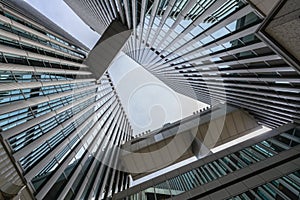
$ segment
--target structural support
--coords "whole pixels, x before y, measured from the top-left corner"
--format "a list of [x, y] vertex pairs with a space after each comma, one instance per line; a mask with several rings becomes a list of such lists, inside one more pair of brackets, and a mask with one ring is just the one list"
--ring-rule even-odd
[[118, 21], [114, 20], [109, 26], [89, 54], [87, 60], [86, 58], [85, 64], [90, 67], [90, 70], [93, 74], [96, 79], [99, 79], [102, 75], [112, 63], [114, 59], [117, 55], [122, 49], [124, 45], [127, 41], [131, 34], [131, 30], [128, 30], [127, 27], [122, 24]]

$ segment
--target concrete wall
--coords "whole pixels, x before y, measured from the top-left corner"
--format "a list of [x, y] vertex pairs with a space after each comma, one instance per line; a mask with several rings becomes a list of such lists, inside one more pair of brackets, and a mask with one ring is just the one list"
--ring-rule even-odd
[[[300, 63], [300, 4], [299, 0], [288, 0], [281, 5], [277, 13], [270, 20], [267, 25], [265, 29], [266, 33], [271, 36], [274, 40], [290, 54], [296, 59], [296, 62]], [[299, 64], [298, 69], [300, 73]]]
[[155, 130], [152, 134], [139, 138], [134, 141], [128, 141], [122, 148], [128, 152], [123, 152], [120, 158], [125, 169], [132, 173], [131, 174], [133, 179], [137, 179], [161, 169], [189, 158], [195, 156], [199, 158], [207, 156], [210, 152], [210, 149], [228, 142], [256, 130], [260, 128], [255, 119], [242, 109], [238, 109], [231, 107], [221, 106], [216, 109], [204, 114], [203, 116], [199, 115], [198, 118], [191, 119], [187, 116], [188, 120], [183, 119], [182, 122], [169, 129], [157, 133]]

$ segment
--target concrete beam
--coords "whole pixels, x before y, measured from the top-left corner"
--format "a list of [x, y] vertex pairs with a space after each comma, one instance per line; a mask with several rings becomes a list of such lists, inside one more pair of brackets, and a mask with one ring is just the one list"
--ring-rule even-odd
[[112, 63], [117, 54], [121, 51], [124, 45], [127, 41], [131, 34], [131, 30], [128, 30], [126, 26], [125, 26], [120, 22], [116, 20], [110, 24], [94, 47], [88, 55], [88, 56], [84, 63], [85, 65], [89, 66], [89, 69], [93, 74], [96, 79], [99, 79], [104, 73], [107, 69]]
[[231, 141], [239, 137], [247, 134], [260, 128], [255, 119], [243, 110], [224, 105], [222, 105], [186, 118], [182, 120], [169, 125], [165, 128], [158, 131], [154, 131], [150, 133], [127, 142], [123, 146], [123, 152], [120, 159], [124, 169], [131, 173], [133, 179], [136, 180], [161, 169], [189, 158], [195, 156], [199, 159], [210, 154], [210, 149]]

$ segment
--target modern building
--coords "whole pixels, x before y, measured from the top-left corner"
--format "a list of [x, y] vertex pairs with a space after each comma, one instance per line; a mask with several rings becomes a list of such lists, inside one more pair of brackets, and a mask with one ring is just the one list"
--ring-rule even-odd
[[[299, 41], [300, 28], [299, 11], [300, 5], [297, 0], [167, 0], [142, 0], [138, 1], [118, 0], [111, 1], [81, 0], [64, 0], [93, 30], [108, 37], [117, 38], [117, 34], [129, 32], [128, 41], [116, 46], [138, 63], [177, 92], [214, 106], [223, 103], [242, 108], [255, 118], [259, 124], [275, 129], [261, 137], [253, 139], [190, 164], [119, 193], [112, 198], [116, 199], [213, 199], [299, 199], [299, 146], [293, 146], [299, 143], [298, 132], [300, 98]], [[155, 141], [155, 132], [126, 143], [128, 149], [134, 149], [135, 143], [140, 152], [148, 152], [151, 148], [146, 141]], [[116, 28], [114, 34], [105, 34], [103, 30], [109, 30], [116, 21], [126, 27], [122, 29]], [[139, 145], [144, 142], [148, 148], [139, 149]], [[142, 166], [142, 160], [138, 163], [128, 163], [137, 166]]]
[[[91, 28], [102, 35], [94, 48], [90, 50], [25, 2], [18, 0], [0, 0], [0, 190], [0, 199], [130, 199], [242, 199], [299, 199], [299, 137], [300, 77], [299, 73], [298, 16], [299, 5], [296, 0], [279, 1], [275, 0], [141, 0], [137, 1], [121, 0], [65, 0]], [[201, 112], [175, 123], [133, 139], [131, 126], [109, 75], [106, 70], [117, 54], [121, 50], [176, 91], [211, 105], [211, 109]], [[148, 153], [152, 147], [156, 148], [178, 134], [181, 142], [190, 137], [187, 133], [196, 132], [186, 152], [175, 162], [196, 155], [200, 160], [130, 188], [129, 159], [122, 152], [127, 149]], [[255, 129], [262, 124], [275, 129], [268, 133], [212, 155], [202, 158], [201, 144], [207, 150], [212, 147], [230, 141]], [[211, 143], [213, 134], [205, 141], [208, 122], [214, 123], [212, 132], [219, 133], [215, 144]], [[218, 107], [219, 103], [228, 103], [228, 111]], [[142, 172], [131, 176], [142, 177], [148, 172]], [[283, 37], [287, 30], [291, 37]], [[223, 120], [223, 126], [218, 125]], [[217, 117], [210, 120], [217, 113]]]
[[288, 124], [272, 130], [267, 133], [253, 138], [206, 157], [177, 169], [134, 186], [115, 195], [112, 199], [141, 200], [149, 200], [172, 199], [176, 200], [189, 199], [213, 200], [224, 199], [232, 200], [251, 199], [288, 199], [295, 200], [300, 198], [300, 129], [299, 125], [293, 124]]
[[113, 21], [117, 21], [127, 27], [131, 34], [123, 50], [129, 56], [177, 92], [206, 103], [212, 105], [222, 102], [244, 108], [262, 124], [269, 127], [274, 128], [284, 124], [299, 121], [299, 95], [300, 72], [299, 63], [299, 44], [300, 40], [298, 36], [300, 32], [299, 11], [300, 6], [297, 0], [280, 1], [276, 0], [157, 0], [145, 0], [135, 1], [123, 0], [107, 1], [85, 0], [64, 0], [88, 25], [101, 34], [104, 28], [108, 28]]
[[0, 73], [0, 168], [0, 199], [64, 199], [84, 198], [89, 199], [105, 199], [114, 193], [126, 189], [129, 184], [128, 173], [116, 170], [115, 166], [118, 162], [118, 148], [114, 148], [131, 139], [132, 130], [109, 75], [105, 73], [99, 80], [94, 78], [87, 65], [83, 63], [90, 50], [22, 0], [0, 0], [0, 50], [1, 54]]

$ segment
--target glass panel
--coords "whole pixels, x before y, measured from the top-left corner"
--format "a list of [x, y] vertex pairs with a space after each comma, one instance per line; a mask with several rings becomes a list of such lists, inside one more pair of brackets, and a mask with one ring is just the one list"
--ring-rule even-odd
[[163, 182], [159, 184], [155, 186], [154, 185], [155, 191], [156, 200], [166, 199], [171, 197], [171, 193], [170, 188], [168, 182]]
[[67, 182], [67, 180], [63, 173], [57, 180], [55, 183], [51, 188], [47, 194], [45, 195], [44, 200], [50, 200], [57, 199], [60, 193], [63, 189]]

